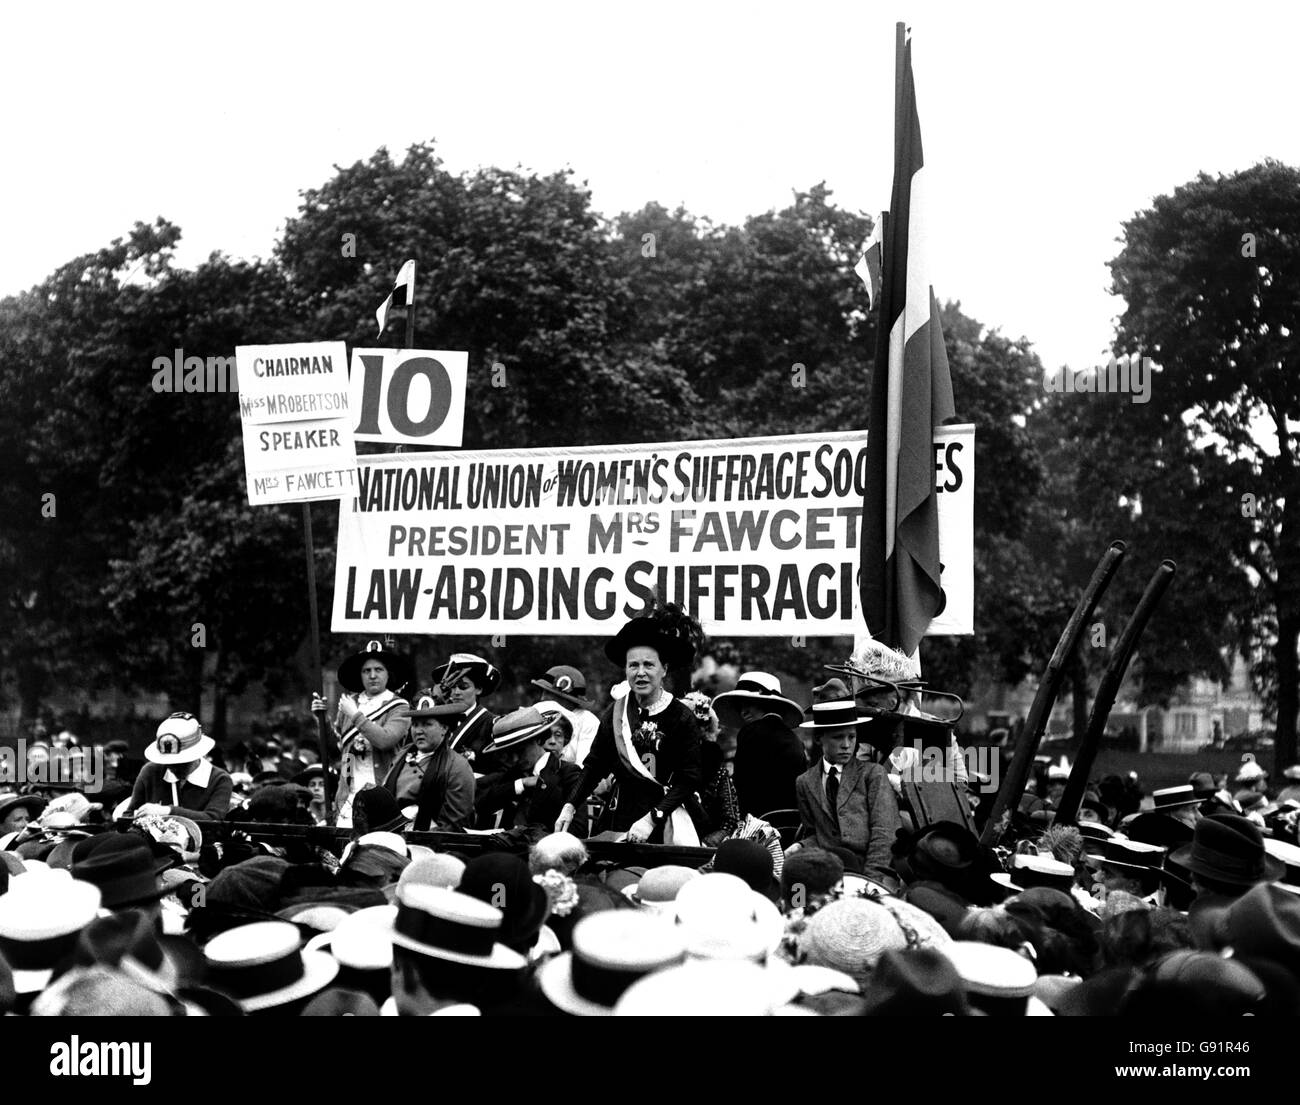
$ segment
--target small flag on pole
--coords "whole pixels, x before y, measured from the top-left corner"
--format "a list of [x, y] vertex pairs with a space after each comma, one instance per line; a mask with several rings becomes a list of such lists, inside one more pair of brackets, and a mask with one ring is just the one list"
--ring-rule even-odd
[[376, 317], [379, 327], [379, 338], [383, 335], [388, 323], [389, 314], [393, 307], [410, 309], [414, 302], [415, 284], [415, 260], [408, 260], [402, 265], [393, 289], [376, 313]]
[[932, 443], [935, 428], [956, 414], [938, 307], [926, 262], [928, 225], [925, 203], [928, 193], [911, 61], [911, 43], [899, 25], [893, 186], [890, 210], [883, 219], [878, 334], [868, 413], [868, 475], [860, 548], [860, 590], [864, 618], [870, 635], [912, 657], [933, 618], [943, 611], [945, 599], [940, 583], [939, 532]]
[[869, 239], [854, 270], [866, 287], [868, 296], [868, 310], [874, 309], [880, 293], [882, 276], [881, 253], [881, 232], [883, 218], [876, 221]]

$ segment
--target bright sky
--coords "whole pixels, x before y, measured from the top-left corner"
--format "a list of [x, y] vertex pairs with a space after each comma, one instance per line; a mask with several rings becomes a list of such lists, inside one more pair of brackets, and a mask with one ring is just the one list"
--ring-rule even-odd
[[1255, 3], [1091, 5], [817, 2], [462, 3], [228, 2], [218, 6], [121, 2], [9, 6], [4, 15], [5, 63], [0, 69], [0, 145], [9, 168], [0, 185], [8, 225], [0, 255], [0, 295], [30, 287], [62, 263], [162, 214], [183, 228], [181, 262], [190, 266], [217, 249], [237, 257], [266, 256], [303, 190], [386, 144], [394, 152], [431, 137], [451, 170], [520, 165], [543, 172], [569, 166], [590, 185], [597, 211], [611, 215], [654, 200], [727, 223], [789, 203], [792, 191], [825, 179], [843, 206], [873, 212], [889, 204], [895, 19], [910, 23], [933, 210], [933, 275], [936, 291], [985, 323], [1034, 342], [1047, 366], [1095, 364], [1108, 353], [1118, 304], [1106, 291], [1121, 221], [1200, 171], [1231, 173], [1269, 156], [1300, 165], [1299, 5]]

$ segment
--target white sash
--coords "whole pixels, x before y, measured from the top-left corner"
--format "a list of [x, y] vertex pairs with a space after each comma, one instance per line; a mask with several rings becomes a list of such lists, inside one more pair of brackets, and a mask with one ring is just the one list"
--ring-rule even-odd
[[[620, 706], [616, 704], [613, 719], [613, 726], [617, 749], [623, 762], [647, 781], [660, 788], [663, 794], [668, 790], [649, 771], [635, 751], [627, 722], [627, 712], [633, 696], [629, 695]], [[684, 806], [678, 806], [666, 819], [663, 843], [697, 847], [701, 844], [693, 822]], [[665, 692], [670, 703], [673, 698]]]
[[340, 739], [341, 782], [347, 780], [346, 792], [341, 786], [340, 790], [336, 823], [341, 827], [351, 827], [351, 812], [353, 797], [368, 784], [380, 785], [382, 781], [376, 778], [373, 748], [364, 753], [357, 753], [352, 746], [361, 732], [360, 724], [364, 720], [378, 723], [380, 718], [405, 701], [390, 690], [369, 699], [364, 695], [357, 695], [358, 716]]

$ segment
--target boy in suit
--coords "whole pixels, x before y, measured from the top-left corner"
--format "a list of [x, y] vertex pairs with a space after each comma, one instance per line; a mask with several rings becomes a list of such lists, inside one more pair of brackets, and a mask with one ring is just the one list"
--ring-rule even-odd
[[891, 847], [901, 823], [897, 802], [884, 768], [855, 758], [859, 719], [854, 698], [814, 703], [811, 720], [803, 723], [801, 729], [812, 732], [819, 741], [823, 757], [796, 780], [796, 798], [801, 817], [800, 840], [810, 839], [823, 849], [847, 848], [862, 861], [864, 875], [894, 886], [898, 880], [890, 865]]

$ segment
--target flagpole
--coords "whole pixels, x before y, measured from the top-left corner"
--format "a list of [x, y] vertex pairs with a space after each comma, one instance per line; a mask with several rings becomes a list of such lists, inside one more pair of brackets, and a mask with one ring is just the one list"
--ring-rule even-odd
[[[306, 561], [309, 608], [311, 664], [318, 691], [323, 693], [322, 665], [312, 525], [309, 502], [302, 502], [303, 531]], [[315, 713], [318, 729], [318, 745], [320, 761], [324, 768], [325, 804], [326, 824], [331, 827], [335, 825], [334, 788], [330, 774], [331, 752], [327, 735], [327, 719], [324, 711]]]
[[405, 327], [405, 348], [410, 349], [415, 348], [415, 292], [418, 263], [415, 259], [411, 259], [411, 282], [408, 297]]

